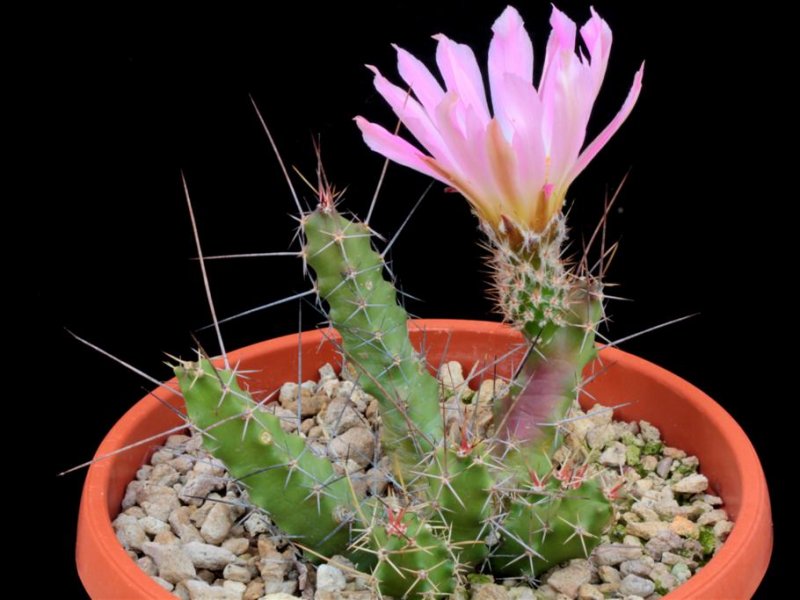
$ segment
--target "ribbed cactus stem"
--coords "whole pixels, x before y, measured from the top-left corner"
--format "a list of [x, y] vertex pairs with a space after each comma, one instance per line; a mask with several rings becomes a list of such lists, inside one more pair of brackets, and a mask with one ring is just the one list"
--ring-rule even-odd
[[594, 340], [596, 328], [602, 316], [602, 297], [600, 284], [588, 275], [578, 275], [568, 270], [561, 255], [565, 232], [563, 220], [559, 218], [541, 235], [523, 235], [509, 225], [508, 230], [516, 234], [492, 238], [495, 250], [493, 258], [495, 295], [506, 320], [515, 325], [528, 338], [531, 348], [512, 387], [512, 393], [497, 399], [495, 406], [495, 417], [500, 436], [533, 450], [551, 454], [558, 441], [556, 424], [563, 420], [576, 397], [584, 366], [595, 356]]
[[492, 567], [495, 574], [518, 576], [521, 572], [536, 578], [556, 564], [578, 557], [588, 557], [592, 550], [600, 541], [600, 537], [612, 515], [612, 509], [597, 481], [583, 479], [584, 475], [571, 471], [566, 477], [559, 477], [558, 473], [551, 473], [539, 492], [534, 492], [514, 500], [500, 529], [501, 544], [492, 555]]
[[489, 554], [485, 539], [490, 530], [489, 520], [495, 507], [491, 503], [491, 494], [494, 482], [494, 478], [490, 463], [491, 459], [486, 448], [473, 448], [463, 443], [459, 449], [438, 449], [430, 466], [428, 475], [431, 503], [438, 516], [437, 520], [442, 522], [448, 529], [448, 537], [453, 546], [453, 551], [462, 564], [478, 565]]
[[384, 431], [382, 442], [385, 451], [393, 457], [399, 470], [407, 476], [418, 466], [422, 457], [432, 451], [443, 434], [442, 418], [439, 409], [439, 385], [411, 344], [407, 327], [408, 313], [398, 304], [395, 287], [383, 277], [384, 261], [371, 246], [371, 230], [365, 224], [345, 218], [330, 204], [324, 204], [303, 218], [303, 230], [306, 241], [303, 255], [316, 274], [316, 284], [320, 298], [328, 304], [330, 324], [342, 335], [342, 346], [345, 357], [358, 370], [360, 387], [378, 399]]
[[273, 521], [285, 532], [303, 545], [322, 555], [346, 554], [363, 568], [370, 566], [367, 557], [349, 552], [354, 522], [353, 498], [347, 481], [335, 473], [331, 463], [310, 451], [300, 436], [283, 431], [279, 418], [253, 401], [248, 393], [241, 389], [234, 372], [215, 368], [206, 358], [196, 362], [183, 362], [174, 368], [186, 405], [188, 414], [194, 425], [204, 432], [204, 446], [217, 458], [224, 462], [231, 476], [247, 488], [250, 501], [266, 510]]
[[382, 594], [398, 598], [448, 597], [454, 590], [457, 580], [456, 561], [447, 541], [447, 532], [425, 521], [418, 514], [390, 507], [384, 526], [375, 528], [373, 532], [373, 546], [377, 548], [378, 563], [373, 573]]

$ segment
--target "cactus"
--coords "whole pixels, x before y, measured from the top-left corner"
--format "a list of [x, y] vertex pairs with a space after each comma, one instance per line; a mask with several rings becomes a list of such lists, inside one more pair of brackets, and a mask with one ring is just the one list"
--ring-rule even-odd
[[331, 324], [342, 334], [342, 355], [358, 372], [360, 385], [379, 400], [384, 431], [383, 450], [394, 458], [395, 481], [404, 482], [401, 505], [384, 507], [371, 498], [359, 501], [344, 478], [336, 475], [331, 464], [306, 450], [303, 437], [282, 431], [279, 419], [254, 402], [237, 384], [234, 371], [215, 369], [208, 360], [179, 364], [175, 370], [192, 421], [207, 434], [205, 446], [227, 465], [232, 475], [248, 489], [251, 501], [266, 510], [277, 524], [302, 546], [315, 549], [311, 558], [341, 554], [371, 573], [382, 594], [401, 597], [451, 593], [463, 568], [473, 569], [489, 561], [498, 574], [536, 576], [558, 561], [585, 555], [595, 545], [612, 512], [600, 486], [578, 468], [553, 472], [549, 458], [556, 445], [555, 426], [542, 428], [540, 436], [518, 435], [509, 423], [522, 424], [515, 400], [527, 401], [530, 394], [542, 396], [542, 371], [557, 361], [546, 353], [555, 348], [568, 366], [559, 371], [559, 380], [546, 388], [548, 417], [560, 418], [574, 399], [577, 355], [581, 361], [592, 355], [592, 344], [582, 324], [558, 323], [558, 315], [547, 322], [548, 339], [537, 333], [544, 355], [531, 351], [519, 375], [518, 395], [497, 405], [498, 437], [479, 439], [465, 430], [455, 443], [446, 438], [439, 400], [439, 385], [409, 341], [405, 313], [390, 282], [384, 278], [381, 256], [372, 246], [369, 226], [339, 214], [328, 191], [322, 193], [319, 207], [301, 218], [304, 246], [301, 255], [315, 273], [319, 300], [327, 304]]
[[376, 87], [430, 156], [383, 128], [357, 117], [367, 145], [389, 158], [437, 178], [465, 195], [487, 237], [497, 310], [526, 336], [529, 349], [507, 393], [495, 399], [493, 428], [484, 437], [464, 426], [456, 440], [447, 428], [440, 399], [440, 385], [409, 340], [407, 317], [367, 224], [339, 213], [336, 194], [319, 172], [319, 206], [299, 217], [302, 261], [313, 271], [317, 302], [341, 337], [340, 353], [357, 374], [357, 386], [377, 399], [380, 411], [382, 452], [391, 457], [392, 493], [387, 499], [359, 496], [346, 475], [338, 475], [332, 463], [309, 450], [303, 435], [285, 432], [279, 418], [241, 388], [235, 368], [218, 368], [205, 356], [194, 362], [180, 361], [174, 368], [192, 422], [203, 435], [206, 448], [220, 459], [257, 505], [314, 561], [343, 554], [367, 575], [381, 594], [399, 598], [435, 597], [453, 593], [463, 582], [465, 573], [482, 570], [506, 577], [535, 579], [556, 563], [587, 555], [599, 540], [613, 512], [605, 491], [584, 463], [553, 461], [568, 414], [575, 402], [584, 367], [595, 355], [595, 332], [603, 316], [602, 282], [581, 265], [577, 269], [563, 257], [566, 233], [562, 209], [568, 185], [622, 123], [636, 101], [641, 84], [640, 70], [622, 109], [601, 135], [580, 154], [589, 113], [601, 82], [610, 43], [610, 29], [595, 12], [581, 31], [589, 58], [575, 55], [575, 24], [554, 8], [544, 76], [536, 89], [532, 82], [532, 50], [520, 16], [510, 6], [495, 24], [489, 64], [494, 116], [490, 116], [477, 63], [470, 51], [439, 35], [437, 58], [447, 90], [413, 56], [398, 48], [400, 73], [414, 94], [392, 85], [374, 68]]

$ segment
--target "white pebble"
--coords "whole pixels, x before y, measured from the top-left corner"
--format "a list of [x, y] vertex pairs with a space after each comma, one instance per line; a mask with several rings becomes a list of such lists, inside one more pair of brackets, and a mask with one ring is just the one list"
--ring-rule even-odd
[[672, 485], [672, 491], [679, 493], [687, 493], [691, 494], [704, 492], [708, 487], [708, 480], [705, 475], [697, 474], [692, 474], [680, 480]]
[[318, 566], [317, 573], [317, 591], [322, 592], [334, 592], [343, 590], [346, 585], [346, 580], [344, 575], [340, 569], [326, 564]]

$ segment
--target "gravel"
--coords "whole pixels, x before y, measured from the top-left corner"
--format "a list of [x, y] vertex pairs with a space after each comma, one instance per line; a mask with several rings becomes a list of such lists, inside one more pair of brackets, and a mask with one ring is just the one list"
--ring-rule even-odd
[[[615, 489], [615, 520], [589, 557], [570, 561], [540, 575], [537, 588], [480, 574], [458, 597], [463, 600], [599, 600], [614, 598], [656, 600], [690, 578], [718, 550], [734, 526], [706, 477], [698, 472], [699, 461], [682, 450], [667, 446], [657, 427], [645, 421], [629, 423], [614, 421], [610, 410], [597, 404], [586, 413], [574, 408], [563, 449], [555, 457], [556, 463], [582, 454], [606, 489]], [[113, 523], [117, 538], [143, 571], [166, 590], [185, 600], [290, 600], [367, 600], [375, 597], [345, 557], [333, 557], [329, 564], [314, 566], [276, 529], [266, 515], [248, 504], [246, 492], [228, 477], [223, 465], [204, 451], [198, 437], [172, 434], [127, 487], [120, 513]], [[319, 382], [285, 383], [271, 409], [284, 418], [287, 430], [297, 430], [297, 400], [300, 396], [301, 431], [313, 452], [330, 457], [337, 472], [350, 474], [356, 494], [384, 496], [392, 490], [389, 457], [382, 457], [375, 443], [380, 424], [375, 400], [354, 386], [352, 375], [346, 370], [341, 381], [331, 365], [321, 367]], [[440, 368], [445, 413], [451, 405], [485, 430], [491, 428], [491, 399], [506, 392], [508, 382], [485, 379], [474, 393], [465, 382], [463, 365], [451, 361]], [[455, 418], [448, 431], [457, 432], [459, 424]]]

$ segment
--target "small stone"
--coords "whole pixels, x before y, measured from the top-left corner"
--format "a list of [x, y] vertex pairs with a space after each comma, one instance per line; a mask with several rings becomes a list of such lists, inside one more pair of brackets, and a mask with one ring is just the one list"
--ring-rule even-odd
[[243, 524], [245, 529], [250, 535], [254, 537], [261, 533], [265, 533], [269, 531], [270, 523], [267, 517], [256, 512], [252, 512], [245, 520]]
[[643, 470], [647, 472], [653, 472], [657, 468], [658, 462], [658, 457], [651, 455], [647, 455], [641, 458], [640, 464]]
[[122, 509], [125, 510], [136, 505], [137, 501], [137, 497], [139, 494], [143, 484], [140, 480], [135, 480], [130, 482], [126, 488], [126, 491], [121, 504]]
[[264, 585], [263, 581], [257, 580], [250, 582], [247, 586], [242, 600], [257, 600], [261, 599], [264, 594]]
[[508, 590], [508, 594], [509, 600], [538, 600], [532, 589], [526, 586], [524, 587], [515, 587]]
[[471, 595], [471, 600], [508, 600], [509, 596], [507, 588], [493, 583], [487, 583], [474, 586], [474, 589]]
[[158, 576], [175, 585], [181, 581], [192, 578], [197, 574], [193, 563], [178, 544], [163, 545], [152, 542], [148, 542], [142, 545], [142, 551], [148, 556], [152, 558], [158, 568]]
[[655, 483], [649, 478], [644, 479], [639, 479], [635, 481], [632, 487], [632, 492], [635, 497], [640, 498], [644, 497], [647, 493], [651, 491]]
[[659, 532], [645, 544], [645, 549], [650, 556], [656, 560], [661, 560], [662, 554], [674, 550], [681, 548], [684, 544], [684, 539], [668, 529]]
[[365, 476], [368, 489], [373, 496], [378, 496], [383, 494], [388, 486], [390, 478], [390, 474], [389, 470], [388, 461], [382, 459], [381, 463], [377, 466], [367, 471]]
[[630, 509], [639, 516], [644, 521], [658, 521], [659, 517], [658, 513], [645, 502], [640, 501], [634, 503]]
[[246, 584], [236, 581], [224, 581], [221, 586], [226, 590], [238, 595], [240, 599], [246, 590]]
[[298, 384], [295, 382], [286, 382], [281, 386], [279, 394], [279, 401], [281, 405], [287, 408], [290, 403], [296, 402], [299, 388]]
[[171, 486], [178, 482], [180, 478], [180, 474], [171, 466], [167, 463], [162, 463], [155, 466], [149, 478], [151, 482], [160, 485]]
[[625, 576], [620, 585], [620, 593], [627, 595], [637, 595], [643, 597], [649, 596], [651, 594], [655, 591], [655, 584], [650, 580], [633, 574]]
[[276, 548], [273, 542], [264, 535], [258, 537], [258, 551], [260, 559], [258, 563], [260, 574], [265, 584], [265, 590], [268, 594], [286, 590], [276, 588], [283, 584], [285, 574], [291, 566], [291, 562], [286, 559]]
[[649, 540], [654, 537], [658, 533], [669, 529], [669, 524], [661, 521], [648, 521], [650, 522], [632, 523], [628, 524], [627, 530], [630, 534], [646, 540]]
[[647, 442], [655, 442], [660, 441], [661, 437], [659, 429], [655, 427], [648, 422], [643, 420], [642, 419], [639, 423], [640, 432], [643, 439]]
[[667, 457], [675, 459], [682, 459], [686, 457], [686, 453], [682, 450], [673, 447], [665, 446], [662, 450], [662, 454]]
[[191, 600], [189, 592], [184, 583], [185, 582], [179, 582], [175, 587], [172, 592], [176, 597], [180, 598], [180, 600]]
[[191, 600], [241, 600], [243, 592], [236, 590], [229, 589], [224, 586], [212, 586], [203, 581], [195, 580], [189, 580], [184, 583], [189, 592]]
[[591, 569], [586, 560], [579, 563], [576, 561], [565, 568], [554, 571], [547, 580], [548, 585], [571, 598], [576, 596], [581, 585], [588, 583], [591, 579]]
[[229, 551], [219, 546], [197, 542], [191, 542], [183, 545], [183, 551], [190, 559], [196, 568], [214, 570], [220, 570], [230, 563], [236, 560], [236, 555]]
[[713, 495], [709, 494], [703, 494], [699, 499], [713, 507], [721, 506], [723, 504], [723, 500], [718, 496]]
[[346, 585], [346, 580], [343, 572], [339, 569], [330, 565], [322, 564], [317, 569], [317, 591], [327, 591], [331, 592], [340, 591], [344, 589]]
[[270, 593], [263, 596], [260, 600], [297, 600], [296, 596], [282, 592], [276, 593]]
[[152, 472], [153, 466], [151, 465], [144, 465], [137, 470], [136, 475], [136, 479], [143, 482], [148, 480], [151, 472]]
[[182, 434], [172, 434], [167, 437], [164, 445], [166, 448], [182, 450], [185, 449], [187, 443], [191, 440], [190, 436]]
[[578, 600], [604, 600], [605, 597], [603, 593], [595, 586], [587, 583], [580, 586], [577, 596]]
[[571, 420], [565, 426], [568, 435], [567, 442], [570, 443], [570, 438], [572, 436], [575, 448], [580, 447], [583, 443], [589, 430], [593, 429], [595, 425], [582, 411], [576, 410], [571, 413]]
[[224, 489], [225, 485], [225, 479], [219, 476], [193, 471], [186, 476], [186, 482], [180, 492], [180, 498], [192, 505], [199, 506], [203, 504], [205, 498], [207, 498], [211, 492]]
[[659, 562], [650, 573], [649, 578], [656, 584], [656, 588], [659, 588], [663, 590], [670, 591], [678, 585], [677, 579], [670, 571], [669, 567]]
[[193, 457], [187, 454], [182, 454], [170, 460], [168, 464], [180, 474], [183, 475], [190, 471], [193, 468], [195, 461]]
[[149, 515], [139, 519], [139, 523], [147, 535], [154, 536], [162, 532], [170, 530], [170, 526], [164, 522]]
[[636, 512], [628, 511], [621, 514], [621, 520], [628, 524], [633, 523], [640, 523], [643, 519]]
[[599, 565], [616, 565], [628, 560], [634, 560], [640, 558], [643, 554], [641, 545], [607, 544], [603, 544], [594, 549], [594, 554], [595, 562]]
[[[315, 391], [314, 397], [320, 398], [325, 402], [339, 394], [342, 383], [337, 380], [329, 380], [320, 381]], [[352, 387], [353, 384], [348, 382], [347, 385]]]
[[458, 390], [458, 388], [464, 384], [463, 367], [458, 361], [449, 361], [440, 367], [437, 377], [447, 391], [452, 393]]
[[476, 398], [478, 404], [493, 404], [495, 399], [503, 397], [507, 393], [508, 385], [500, 379], [488, 379], [481, 382]]
[[618, 590], [619, 590], [620, 584], [618, 581], [613, 583], [602, 583], [597, 586], [599, 590], [607, 597], [609, 596], [614, 597]]
[[200, 529], [200, 533], [207, 543], [214, 544], [219, 544], [226, 538], [234, 522], [234, 517], [232, 513], [231, 506], [222, 502], [213, 502], [213, 506], [209, 512]]
[[158, 534], [153, 538], [153, 542], [162, 545], [178, 544], [180, 540], [170, 531], [163, 531]]
[[141, 570], [152, 577], [157, 576], [158, 571], [154, 561], [148, 556], [144, 556], [136, 560], [137, 564]]
[[672, 566], [671, 574], [675, 577], [679, 584], [684, 582], [690, 578], [692, 573], [686, 563], [679, 562]]
[[699, 535], [699, 526], [683, 516], [676, 516], [669, 525], [669, 529], [676, 534], [682, 537], [692, 538], [696, 539]]
[[334, 367], [329, 363], [325, 363], [318, 369], [319, 377], [319, 381], [322, 382], [328, 380], [333, 380], [338, 381], [339, 378]]
[[708, 487], [708, 480], [705, 475], [697, 474], [692, 474], [685, 477], [671, 486], [673, 491], [677, 493], [681, 493], [694, 494], [704, 492]]
[[225, 475], [225, 468], [222, 462], [212, 457], [205, 457], [205, 458], [197, 460], [193, 468], [193, 472], [198, 473], [202, 473], [219, 477]]
[[282, 430], [287, 433], [296, 431], [298, 427], [298, 421], [296, 411], [287, 409], [277, 403], [273, 403], [262, 410], [265, 412], [273, 415], [278, 418]]
[[670, 457], [663, 457], [658, 463], [655, 470], [659, 477], [663, 479], [667, 479], [670, 473], [670, 469], [674, 459]]
[[[303, 392], [300, 401], [300, 413], [303, 418], [316, 415], [328, 401], [328, 397], [324, 394], [317, 393], [312, 395]], [[297, 402], [296, 397], [288, 402], [282, 403], [282, 407], [293, 414], [296, 421], [297, 411]]]
[[623, 538], [622, 544], [626, 546], [642, 548], [643, 544], [642, 540], [635, 536], [626, 534]]
[[360, 468], [367, 466], [373, 459], [376, 436], [369, 428], [360, 427], [352, 427], [331, 441], [328, 447], [328, 452], [331, 458], [335, 460], [347, 457], [357, 463]]
[[235, 555], [241, 555], [248, 551], [249, 547], [249, 539], [242, 537], [238, 537], [234, 538], [229, 538], [222, 543], [222, 547]]
[[[339, 435], [351, 428], [362, 424], [364, 419], [355, 408], [352, 402], [347, 399], [337, 397], [330, 401], [327, 405], [318, 415], [318, 421], [330, 437]], [[311, 431], [309, 435], [311, 438]]]
[[182, 506], [174, 510], [170, 515], [168, 520], [173, 532], [185, 543], [195, 541], [204, 541], [198, 530], [193, 523], [191, 519], [194, 509], [186, 506]]
[[668, 551], [664, 551], [661, 557], [662, 563], [666, 565], [671, 566], [675, 565], [679, 563], [685, 563], [690, 569], [696, 567], [696, 563], [693, 561], [683, 556]]
[[654, 561], [651, 557], [647, 556], [642, 558], [621, 563], [619, 567], [621, 573], [625, 576], [632, 574], [644, 577], [648, 577], [654, 565]]
[[151, 579], [167, 591], [172, 592], [175, 586], [171, 583], [158, 576], [152, 576]]
[[626, 461], [626, 446], [619, 442], [615, 442], [604, 450], [599, 458], [599, 462], [605, 466], [612, 467], [622, 467]]
[[619, 583], [621, 580], [621, 576], [618, 570], [610, 566], [606, 565], [602, 565], [598, 567], [598, 575], [603, 582], [608, 583]]
[[592, 449], [600, 449], [608, 443], [614, 438], [614, 429], [612, 425], [608, 424], [602, 424], [604, 425], [595, 426], [587, 431], [585, 439], [588, 446]]
[[722, 540], [724, 540], [732, 530], [734, 525], [733, 523], [727, 520], [722, 520], [714, 524], [713, 528], [713, 532], [716, 537]]
[[141, 550], [143, 545], [149, 541], [147, 535], [137, 519], [133, 516], [121, 514], [112, 522], [117, 538], [125, 549], [134, 550]]
[[163, 463], [169, 462], [175, 455], [174, 451], [167, 449], [162, 448], [156, 451], [151, 457], [150, 462], [153, 467]]
[[726, 520], [728, 516], [726, 511], [723, 509], [715, 509], [702, 513], [697, 520], [697, 525], [702, 526], [712, 525], [718, 522]]
[[377, 399], [372, 399], [369, 403], [365, 412], [365, 415], [372, 424], [376, 420], [379, 415], [380, 408]]
[[180, 507], [180, 502], [174, 489], [170, 487], [153, 484], [148, 482], [142, 487], [141, 492], [138, 497], [139, 504], [144, 509], [146, 514], [165, 522], [167, 521], [171, 512], [175, 509]]
[[[275, 580], [276, 581], [265, 581], [265, 594], [269, 595], [270, 594], [283, 593], [291, 595], [295, 592], [298, 584], [298, 582], [294, 580], [283, 580], [279, 581]], [[336, 592], [337, 595], [344, 592]]]

